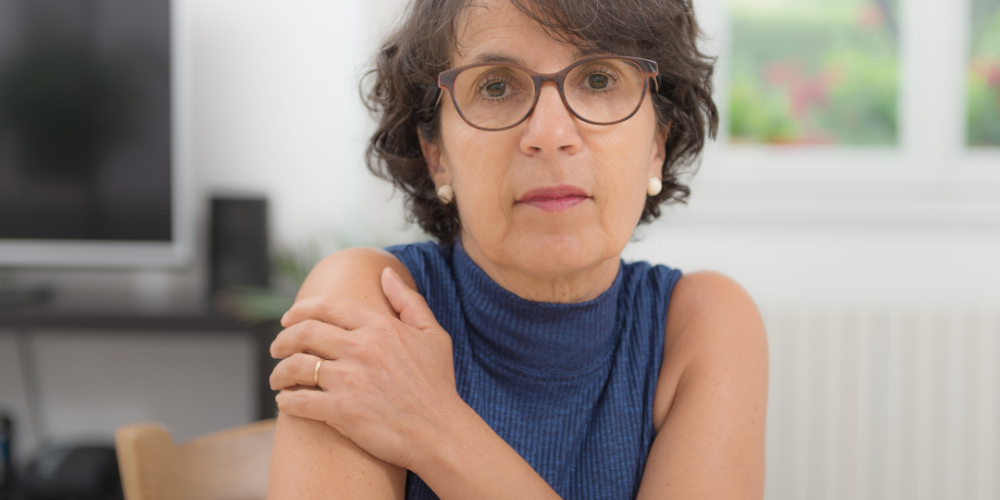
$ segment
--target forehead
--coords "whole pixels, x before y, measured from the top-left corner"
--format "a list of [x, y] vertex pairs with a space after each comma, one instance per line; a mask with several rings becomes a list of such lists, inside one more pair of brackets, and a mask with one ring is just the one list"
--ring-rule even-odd
[[457, 21], [455, 61], [453, 67], [480, 62], [510, 62], [531, 67], [540, 55], [548, 55], [568, 62], [602, 52], [596, 49], [558, 39], [532, 19], [521, 12], [507, 0], [474, 0], [465, 7]]

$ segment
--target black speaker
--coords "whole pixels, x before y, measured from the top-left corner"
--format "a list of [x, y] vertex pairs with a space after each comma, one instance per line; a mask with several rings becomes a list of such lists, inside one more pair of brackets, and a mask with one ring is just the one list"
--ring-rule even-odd
[[268, 247], [267, 214], [267, 201], [262, 198], [222, 198], [216, 197], [211, 200], [210, 292], [214, 296], [217, 291], [231, 286], [267, 286], [269, 282], [270, 266]]

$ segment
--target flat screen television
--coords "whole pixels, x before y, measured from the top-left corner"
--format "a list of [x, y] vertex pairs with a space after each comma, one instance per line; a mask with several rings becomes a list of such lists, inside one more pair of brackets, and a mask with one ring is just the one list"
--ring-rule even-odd
[[174, 267], [186, 264], [191, 256], [192, 239], [187, 180], [187, 147], [185, 119], [184, 39], [178, 28], [179, 6], [169, 0], [0, 0], [0, 267]]

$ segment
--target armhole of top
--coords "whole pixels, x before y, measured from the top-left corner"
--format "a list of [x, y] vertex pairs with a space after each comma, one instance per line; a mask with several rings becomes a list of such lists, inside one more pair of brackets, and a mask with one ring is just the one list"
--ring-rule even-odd
[[683, 274], [680, 270], [661, 265], [657, 265], [652, 268], [656, 287], [655, 295], [659, 300], [657, 313], [657, 332], [654, 345], [657, 359], [656, 367], [658, 377], [663, 365], [666, 345], [668, 315], [673, 292], [677, 283]]
[[673, 292], [678, 281], [682, 277], [683, 273], [679, 270], [662, 265], [658, 265], [653, 268], [658, 272], [657, 280], [660, 287], [658, 291], [662, 296], [662, 309], [660, 312], [661, 316], [660, 320], [665, 340], [666, 333], [667, 317], [668, 314]]
[[390, 253], [398, 259], [408, 270], [416, 285], [418, 293], [426, 299], [428, 298], [427, 280], [428, 268], [433, 266], [431, 261], [434, 257], [430, 252], [439, 253], [440, 251], [437, 245], [430, 242], [391, 246], [383, 249]]

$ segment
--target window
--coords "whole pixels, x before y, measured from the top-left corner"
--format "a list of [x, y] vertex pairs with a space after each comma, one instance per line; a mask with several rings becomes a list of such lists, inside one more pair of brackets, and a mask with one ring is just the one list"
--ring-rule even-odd
[[731, 81], [729, 91], [729, 138], [735, 143], [879, 145], [896, 145], [898, 138], [897, 116], [899, 77], [899, 24], [895, 0], [732, 0]]
[[710, 144], [695, 178], [690, 207], [678, 211], [673, 218], [683, 223], [797, 227], [830, 227], [995, 228], [1000, 221], [1000, 90], [997, 86], [1000, 66], [1000, 0], [913, 1], [907, 0], [694, 0], [706, 36], [703, 47], [706, 53], [719, 55], [715, 97], [721, 116], [720, 140]]
[[1000, 0], [972, 0], [971, 19], [971, 49], [968, 79], [968, 144], [972, 146], [1000, 146]]

